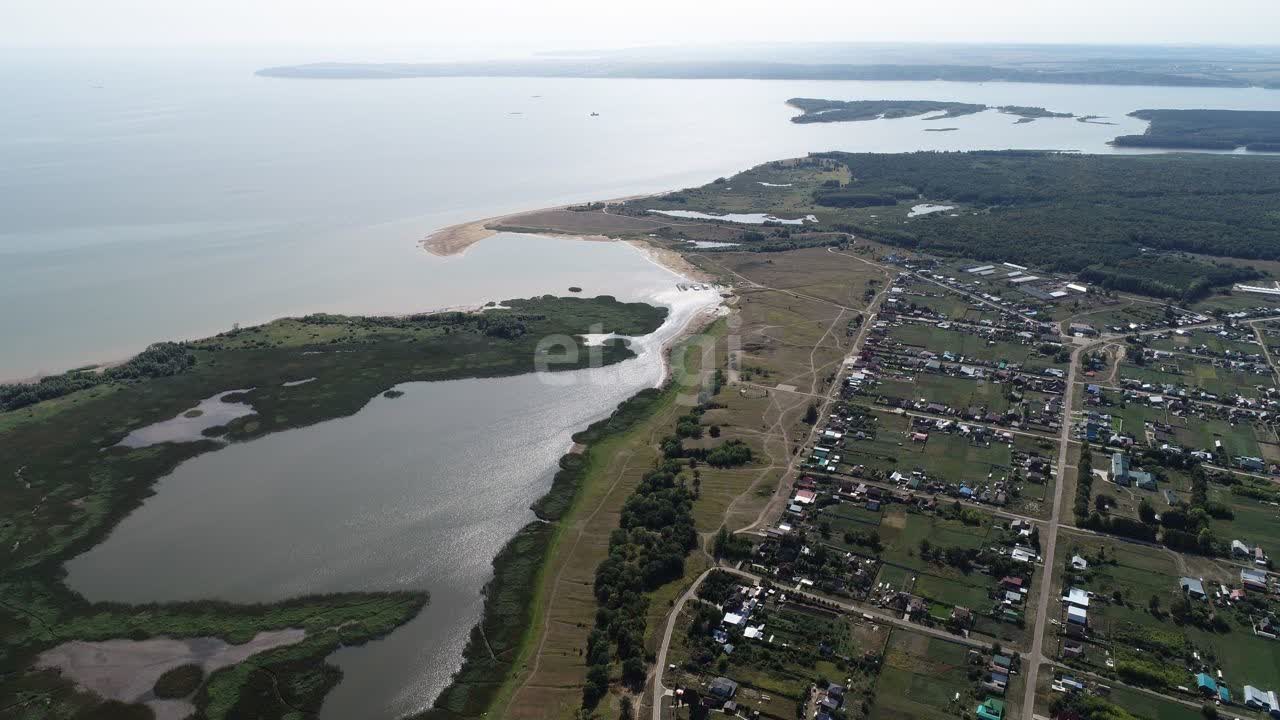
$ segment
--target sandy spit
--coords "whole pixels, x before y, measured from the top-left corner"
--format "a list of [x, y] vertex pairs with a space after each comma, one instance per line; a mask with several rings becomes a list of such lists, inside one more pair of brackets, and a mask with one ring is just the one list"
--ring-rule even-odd
[[[568, 209], [569, 204], [515, 212], [462, 223], [434, 231], [420, 241], [420, 246], [432, 254], [439, 256], [451, 256], [462, 252], [472, 245], [496, 234], [501, 231], [490, 228], [491, 225], [500, 225], [513, 218], [534, 213]], [[595, 235], [589, 236], [537, 233], [544, 236], [594, 240], [608, 240], [612, 238]], [[620, 197], [596, 202], [602, 202], [606, 204], [617, 203], [643, 198], [651, 195], [645, 194]]]

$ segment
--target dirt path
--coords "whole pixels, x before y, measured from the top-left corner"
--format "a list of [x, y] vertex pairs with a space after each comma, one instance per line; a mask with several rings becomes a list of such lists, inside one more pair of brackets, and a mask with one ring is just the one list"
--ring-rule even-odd
[[1248, 323], [1254, 332], [1255, 336], [1262, 348], [1264, 357], [1269, 367], [1271, 368], [1273, 376], [1277, 384], [1280, 385], [1280, 370], [1277, 366], [1266, 342], [1266, 338], [1259, 326], [1259, 321], [1255, 320]]
[[[774, 516], [779, 515], [786, 500], [785, 494], [780, 492], [794, 474], [802, 453], [793, 453], [784, 471], [778, 481], [778, 491], [761, 512], [755, 521], [743, 528], [738, 532], [750, 532], [765, 524]], [[885, 287], [874, 296], [867, 309], [858, 311], [867, 317], [845, 357], [856, 355], [867, 336], [876, 312], [888, 291], [890, 284], [886, 283]], [[831, 388], [822, 396], [818, 413], [820, 418], [829, 414], [831, 405], [835, 400], [840, 387], [839, 383], [832, 383]], [[801, 446], [802, 447], [812, 441], [818, 431], [819, 424], [815, 422]], [[864, 262], [870, 262], [854, 256], [849, 256]], [[826, 340], [825, 333], [819, 344]]]
[[1094, 345], [1080, 345], [1073, 350], [1067, 377], [1064, 398], [1062, 430], [1059, 439], [1058, 469], [1051, 514], [1046, 532], [1041, 535], [1045, 545], [1042, 570], [1039, 583], [1037, 611], [1029, 657], [1029, 668], [1025, 668], [1025, 693], [1020, 717], [1029, 720], [1033, 717], [1037, 684], [1043, 649], [1043, 642], [1049, 609], [1053, 569], [1056, 565], [1056, 548], [1066, 482], [1071, 434], [1076, 379], [1084, 352]]

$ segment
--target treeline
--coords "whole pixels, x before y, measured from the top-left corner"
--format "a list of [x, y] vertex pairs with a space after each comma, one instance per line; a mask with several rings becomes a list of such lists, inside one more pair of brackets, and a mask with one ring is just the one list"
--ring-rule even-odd
[[[676, 432], [660, 442], [661, 460], [649, 471], [623, 505], [618, 528], [610, 535], [608, 556], [596, 569], [594, 592], [598, 605], [593, 629], [588, 639], [587, 656], [588, 674], [583, 690], [583, 708], [591, 709], [607, 694], [615, 661], [620, 668], [622, 684], [638, 693], [646, 680], [648, 663], [643, 646], [650, 592], [683, 576], [686, 555], [698, 544], [692, 509], [700, 490], [699, 458], [714, 466], [727, 467], [751, 461], [751, 449], [739, 440], [731, 440], [715, 448], [684, 448], [682, 438], [702, 437], [701, 417], [726, 380], [723, 371], [716, 370], [711, 386], [701, 391], [699, 404], [676, 421]], [[737, 539], [721, 527], [715, 542], [716, 556], [742, 557], [750, 553], [750, 542]], [[693, 483], [690, 487], [681, 472], [687, 467], [692, 469]], [[714, 437], [720, 433], [714, 425], [710, 431]]]
[[941, 113], [936, 119], [964, 116], [988, 110], [988, 106], [981, 104], [941, 101], [905, 100], [870, 100], [844, 101], [808, 98], [793, 98], [788, 100], [787, 104], [802, 110], [803, 114], [790, 118], [795, 123], [862, 121], [884, 118], [890, 119], [912, 117], [932, 112]]
[[45, 377], [34, 383], [0, 384], [0, 412], [15, 410], [81, 390], [112, 382], [130, 382], [151, 378], [170, 376], [185, 372], [196, 364], [196, 357], [187, 343], [164, 342], [151, 345], [132, 359], [120, 365], [99, 372], [92, 370], [74, 370], [58, 375]]
[[736, 439], [730, 440], [712, 448], [696, 448], [684, 447], [679, 436], [673, 435], [663, 439], [661, 445], [664, 455], [670, 458], [684, 458], [704, 461], [709, 465], [719, 468], [737, 467], [749, 463], [753, 458], [753, 453], [750, 447], [743, 441]]
[[1118, 146], [1232, 150], [1242, 146], [1257, 150], [1280, 145], [1280, 111], [1255, 111], [1200, 109], [1173, 110], [1169, 109], [1143, 109], [1128, 113], [1133, 117], [1149, 121], [1150, 125], [1143, 135], [1126, 135], [1115, 138], [1112, 143]]
[[1030, 151], [880, 154], [825, 153], [815, 156], [845, 163], [855, 180], [838, 189], [819, 188], [814, 202], [851, 207], [881, 198], [912, 196], [972, 206], [979, 211], [958, 213], [956, 217], [932, 215], [913, 219], [905, 224], [839, 223], [832, 227], [894, 245], [979, 260], [1019, 262], [1056, 272], [1080, 273], [1108, 287], [1172, 298], [1194, 297], [1221, 286], [1258, 277], [1257, 270], [1208, 262], [1179, 252], [1246, 259], [1280, 259], [1280, 229], [1273, 212], [1280, 203], [1280, 159], [1265, 157], [1071, 155]]
[[683, 575], [686, 555], [696, 546], [697, 536], [692, 515], [694, 494], [679, 475], [683, 466], [678, 460], [664, 459], [647, 474], [623, 506], [618, 529], [610, 535], [609, 555], [596, 570], [594, 591], [598, 606], [595, 623], [587, 644], [587, 677], [583, 692], [583, 706], [592, 709], [608, 691], [613, 661], [619, 663], [623, 685], [638, 693], [642, 688], [647, 674], [644, 640], [650, 592]]
[[[586, 456], [582, 453], [570, 452], [561, 456], [558, 470], [547, 493], [532, 504], [531, 508], [541, 521], [558, 521], [569, 508], [588, 468]], [[655, 388], [646, 388], [621, 403], [608, 417], [598, 421], [572, 436], [573, 443], [580, 445], [591, 445], [606, 437], [618, 434], [629, 429], [649, 414], [662, 397], [662, 391]]]

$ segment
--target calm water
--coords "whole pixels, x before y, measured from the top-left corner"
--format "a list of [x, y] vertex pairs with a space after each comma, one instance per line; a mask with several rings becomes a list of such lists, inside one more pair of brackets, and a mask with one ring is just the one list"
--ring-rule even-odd
[[[431, 592], [431, 603], [418, 619], [380, 642], [339, 652], [335, 657], [346, 677], [325, 703], [324, 717], [336, 719], [394, 717], [427, 707], [457, 668], [469, 631], [482, 611], [481, 589], [491, 575], [491, 559], [516, 530], [534, 518], [527, 506], [547, 490], [558, 459], [571, 445], [571, 435], [641, 388], [655, 385], [663, 375], [659, 347], [695, 313], [718, 302], [717, 292], [676, 290], [677, 277], [625, 244], [501, 236], [488, 245], [515, 255], [514, 261], [535, 262], [519, 252], [529, 246], [590, 294], [603, 285], [623, 299], [643, 299], [671, 306], [671, 316], [659, 331], [636, 342], [637, 358], [615, 366], [568, 373], [402, 385], [404, 397], [375, 399], [357, 415], [232, 446], [188, 461], [157, 485], [157, 493], [113, 531], [107, 541], [68, 563], [69, 585], [91, 598], [135, 602], [216, 597], [236, 601], [270, 601], [306, 593], [360, 589], [422, 588]], [[561, 285], [533, 290], [564, 291]]]
[[[1123, 114], [1142, 107], [1280, 108], [1280, 91], [1082, 87], [994, 84], [524, 79], [432, 79], [385, 82], [282, 81], [252, 77], [252, 70], [282, 58], [219, 64], [90, 64], [11, 55], [0, 64], [0, 288], [0, 377], [18, 377], [126, 355], [155, 340], [197, 336], [278, 316], [316, 311], [402, 312], [582, 288], [632, 298], [663, 296], [685, 315], [714, 298], [673, 292], [674, 278], [625, 245], [500, 236], [477, 245], [460, 258], [435, 258], [416, 248], [418, 239], [437, 227], [502, 212], [693, 185], [767, 160], [830, 149], [885, 151], [1026, 147], [1108, 152], [1107, 139], [1145, 127]], [[526, 508], [545, 488], [571, 433], [661, 375], [652, 337], [641, 358], [613, 368], [572, 373], [575, 385], [551, 385], [536, 377], [407, 385], [400, 400], [377, 399], [353, 417], [230, 447], [185, 463], [102, 545], [70, 563], [70, 584], [91, 598], [133, 601], [210, 597], [260, 601], [313, 591], [416, 587], [432, 591], [432, 603], [419, 619], [382, 641], [335, 655], [347, 675], [324, 706], [326, 718], [389, 718], [426, 707], [456, 667], [496, 550], [531, 516]], [[864, 99], [928, 99], [1023, 105], [1110, 117], [1116, 127], [1049, 119], [1021, 125], [993, 112], [945, 121], [957, 132], [925, 132], [919, 119], [795, 126], [783, 101], [794, 96]]]
[[[0, 58], [0, 274], [0, 372], [10, 379], [123, 356], [157, 340], [198, 336], [287, 314], [313, 311], [392, 312], [418, 310], [483, 300], [529, 267], [498, 269], [494, 284], [478, 287], [468, 278], [454, 279], [458, 263], [429, 256], [416, 247], [417, 239], [440, 226], [508, 211], [692, 185], [767, 160], [830, 149], [889, 151], [1023, 147], [1108, 151], [1107, 139], [1145, 127], [1124, 113], [1143, 107], [1280, 108], [1280, 92], [1251, 89], [1184, 89], [1005, 84], [527, 79], [435, 79], [384, 81], [292, 81], [254, 77], [251, 71], [280, 57], [224, 63], [81, 61], [18, 54]], [[1044, 106], [1052, 110], [1109, 116], [1116, 127], [1049, 119], [1013, 126], [1011, 117], [990, 112], [946, 121], [956, 132], [927, 132], [919, 119], [840, 124], [792, 124], [785, 99], [796, 96], [854, 99], [930, 99]]]

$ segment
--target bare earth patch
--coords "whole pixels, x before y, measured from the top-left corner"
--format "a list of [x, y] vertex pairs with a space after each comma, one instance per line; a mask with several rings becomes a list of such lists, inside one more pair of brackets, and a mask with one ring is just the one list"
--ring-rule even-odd
[[237, 646], [216, 638], [193, 638], [185, 639], [155, 638], [147, 640], [69, 641], [42, 653], [37, 660], [37, 667], [55, 669], [82, 688], [103, 697], [129, 703], [144, 702], [155, 712], [157, 720], [180, 720], [194, 713], [195, 707], [186, 700], [159, 700], [152, 692], [157, 679], [167, 671], [186, 664], [200, 665], [207, 677], [217, 670], [241, 662], [258, 653], [300, 642], [306, 637], [303, 629], [286, 629], [259, 633], [251, 640]]

